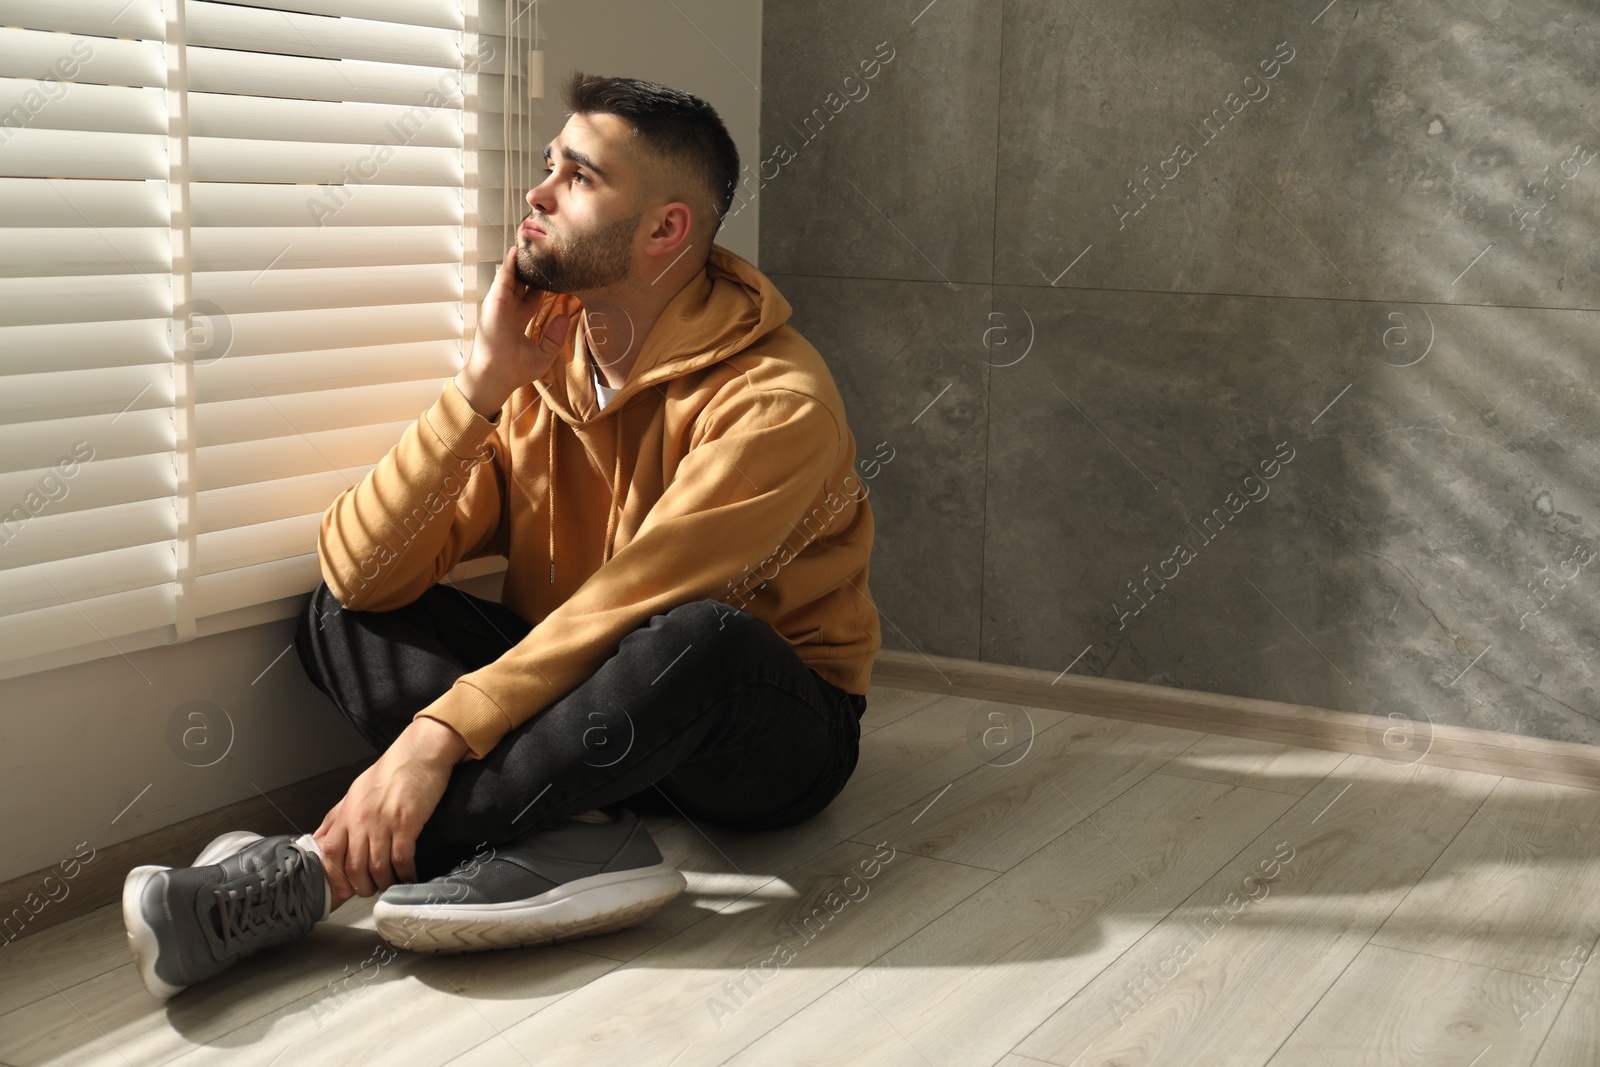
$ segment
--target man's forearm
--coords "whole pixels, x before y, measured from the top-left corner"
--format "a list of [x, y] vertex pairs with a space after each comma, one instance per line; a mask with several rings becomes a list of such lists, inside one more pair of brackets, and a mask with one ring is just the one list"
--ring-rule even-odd
[[494, 458], [491, 428], [454, 383], [447, 383], [432, 407], [403, 432], [400, 440], [361, 481], [341, 492], [324, 514], [317, 542], [320, 569], [328, 585], [343, 605], [354, 610], [389, 610], [410, 603], [467, 554], [494, 534], [501, 510], [498, 472], [480, 473]]
[[452, 727], [440, 720], [425, 716], [419, 716], [406, 728], [406, 732], [414, 737], [417, 750], [427, 758], [435, 758], [450, 765], [458, 764], [469, 752], [470, 748], [466, 739]]
[[468, 367], [463, 367], [455, 377], [456, 386], [474, 410], [492, 423], [496, 423], [501, 410], [510, 395], [510, 390], [488, 380], [482, 375], [474, 374]]

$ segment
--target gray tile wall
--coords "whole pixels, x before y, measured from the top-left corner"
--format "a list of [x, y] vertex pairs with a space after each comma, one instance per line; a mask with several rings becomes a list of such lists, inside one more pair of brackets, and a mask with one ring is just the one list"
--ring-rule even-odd
[[796, 327], [827, 356], [846, 399], [861, 457], [894, 454], [870, 482], [878, 527], [871, 581], [888, 647], [1388, 715], [1419, 737], [1433, 722], [1599, 744], [1600, 408], [1596, 393], [1600, 266], [1600, 22], [1589, 5], [1544, 0], [1157, 4], [1150, 0], [910, 0], [871, 4], [811, 0], [765, 5], [761, 158], [749, 160], [749, 190], [761, 181], [761, 265], [794, 305]]

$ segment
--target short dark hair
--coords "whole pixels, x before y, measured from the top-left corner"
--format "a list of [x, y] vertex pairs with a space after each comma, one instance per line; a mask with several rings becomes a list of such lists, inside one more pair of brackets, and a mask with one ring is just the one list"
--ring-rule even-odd
[[722, 120], [710, 104], [682, 90], [632, 78], [610, 77], [574, 71], [565, 86], [563, 98], [572, 114], [612, 114], [628, 122], [648, 153], [666, 158], [703, 177], [706, 196], [716, 215], [710, 234], [715, 235], [733, 202], [740, 169], [739, 153]]

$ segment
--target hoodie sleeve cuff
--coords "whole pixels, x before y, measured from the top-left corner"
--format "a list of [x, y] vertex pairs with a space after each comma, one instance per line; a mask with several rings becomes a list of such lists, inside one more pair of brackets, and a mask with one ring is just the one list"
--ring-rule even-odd
[[467, 741], [470, 751], [463, 761], [484, 758], [512, 728], [512, 723], [500, 708], [488, 697], [471, 685], [459, 682], [426, 708], [416, 713], [412, 718], [429, 717], [449, 725]]
[[453, 377], [446, 384], [439, 398], [426, 414], [427, 424], [443, 447], [457, 457], [463, 459], [473, 459], [477, 445], [495, 431], [496, 426], [476, 411], [461, 392]]

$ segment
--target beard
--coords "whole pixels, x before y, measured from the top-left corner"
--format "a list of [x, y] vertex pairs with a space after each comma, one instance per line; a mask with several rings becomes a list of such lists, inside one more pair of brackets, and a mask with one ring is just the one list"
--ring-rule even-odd
[[639, 212], [570, 239], [548, 230], [543, 239], [519, 239], [514, 271], [519, 281], [530, 287], [558, 294], [569, 294], [606, 288], [625, 281], [632, 271], [633, 240], [643, 213]]

